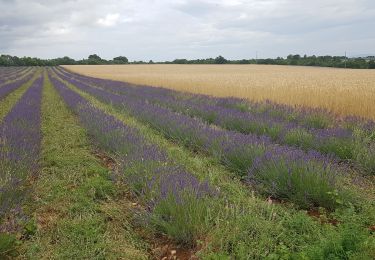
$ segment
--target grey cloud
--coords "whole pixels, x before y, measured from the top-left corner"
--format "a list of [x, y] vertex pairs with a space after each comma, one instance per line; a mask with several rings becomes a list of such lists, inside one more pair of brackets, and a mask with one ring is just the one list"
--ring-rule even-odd
[[49, 0], [0, 0], [0, 53], [7, 53], [15, 55], [40, 56], [45, 58], [66, 55], [81, 59], [92, 53], [97, 53], [107, 59], [119, 55], [127, 55], [130, 59], [161, 60], [185, 57], [194, 58], [213, 56], [221, 54], [229, 58], [249, 58], [254, 56], [257, 49], [262, 57], [284, 56], [290, 53], [327, 54], [340, 54], [346, 50], [359, 53], [374, 53], [375, 2], [371, 0], [317, 0], [313, 1], [295, 0], [129, 0], [110, 0], [106, 1], [86, 0], [69, 0], [65, 1]]
[[218, 3], [211, 2], [207, 2], [196, 0], [190, 0], [192, 1], [187, 1], [174, 4], [174, 8], [189, 15], [197, 17], [201, 17], [201, 16], [209, 14], [215, 11], [215, 9], [219, 9], [220, 7]]

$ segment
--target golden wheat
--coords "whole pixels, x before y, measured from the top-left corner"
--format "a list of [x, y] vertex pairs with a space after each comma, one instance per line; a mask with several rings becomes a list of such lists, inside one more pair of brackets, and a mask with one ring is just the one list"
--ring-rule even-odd
[[221, 96], [232, 96], [257, 100], [269, 99], [281, 103], [325, 108], [341, 115], [356, 115], [375, 119], [375, 70], [361, 70], [307, 67], [256, 65], [96, 65], [80, 65], [78, 66], [64, 66], [68, 69], [85, 75], [155, 86], [160, 86], [183, 91]]

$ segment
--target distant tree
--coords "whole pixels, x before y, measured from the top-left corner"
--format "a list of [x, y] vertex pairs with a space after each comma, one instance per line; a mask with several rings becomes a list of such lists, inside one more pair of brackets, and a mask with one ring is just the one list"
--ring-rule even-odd
[[63, 56], [65, 57], [59, 58], [52, 60], [53, 63], [57, 65], [72, 65], [76, 64], [76, 61], [73, 59], [67, 56]]
[[12, 57], [9, 55], [1, 55], [0, 58], [0, 66], [12, 66]]
[[223, 57], [221, 55], [217, 57], [216, 57], [214, 61], [215, 64], [224, 64], [228, 63], [228, 60], [227, 60]]
[[92, 54], [88, 56], [89, 61], [90, 59], [95, 60], [101, 60], [101, 57], [96, 54]]
[[175, 64], [187, 64], [188, 63], [187, 59], [176, 59], [172, 62]]
[[146, 64], [146, 62], [142, 61], [134, 61], [130, 63], [134, 64]]
[[296, 60], [302, 59], [301, 58], [301, 56], [297, 54], [298, 55], [293, 55], [293, 59]]
[[127, 57], [123, 56], [120, 56], [113, 58], [113, 63], [118, 64], [127, 64], [129, 62]]
[[87, 64], [92, 65], [106, 64], [107, 62], [107, 61], [103, 59], [99, 56], [96, 54], [93, 54], [89, 55], [89, 56], [87, 60]]
[[233, 63], [244, 64], [249, 64], [252, 62], [250, 60], [242, 59], [243, 60], [239, 60]]
[[371, 69], [375, 69], [375, 60], [370, 60], [368, 63], [368, 68]]
[[[290, 65], [300, 65], [300, 64], [304, 62], [302, 61], [301, 60], [301, 56], [297, 54], [298, 55], [293, 55], [291, 54], [287, 56], [287, 63]], [[303, 59], [306, 57], [302, 58]]]

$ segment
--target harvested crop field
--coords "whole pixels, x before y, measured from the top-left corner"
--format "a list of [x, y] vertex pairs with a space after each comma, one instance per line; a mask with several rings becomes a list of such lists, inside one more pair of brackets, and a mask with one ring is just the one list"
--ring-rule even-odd
[[332, 68], [263, 65], [94, 65], [90, 66], [76, 65], [64, 67], [70, 70], [86, 75], [91, 76], [153, 86], [161, 86], [181, 91], [213, 95], [220, 97], [232, 96], [254, 100], [262, 100], [269, 99], [276, 102], [285, 104], [324, 108], [341, 115], [355, 115], [375, 119], [375, 70], [338, 69]]

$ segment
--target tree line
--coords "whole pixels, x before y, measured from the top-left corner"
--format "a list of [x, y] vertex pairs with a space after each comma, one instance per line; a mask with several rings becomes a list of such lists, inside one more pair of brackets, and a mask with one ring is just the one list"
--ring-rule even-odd
[[8, 55], [0, 55], [0, 66], [46, 66], [69, 65], [94, 65], [117, 64], [258, 64], [281, 65], [312, 66], [346, 68], [365, 69], [375, 69], [375, 56], [348, 58], [344, 56], [314, 56], [289, 55], [285, 58], [281, 57], [262, 59], [251, 59], [229, 60], [221, 56], [215, 58], [199, 59], [187, 60], [189, 59], [176, 59], [172, 61], [158, 62], [154, 62], [151, 60], [147, 62], [143, 61], [134, 61], [130, 62], [126, 56], [120, 56], [116, 57], [111, 60], [107, 60], [102, 58], [96, 54], [92, 54], [86, 59], [76, 60], [66, 56], [61, 58], [51, 59], [43, 59], [28, 57], [20, 57]]
[[252, 59], [232, 60], [228, 60], [221, 56], [215, 58], [190, 60], [184, 59], [177, 59], [171, 62], [166, 62], [164, 63], [177, 64], [255, 64], [278, 65], [284, 65], [307, 66], [334, 67], [339, 68], [371, 69], [375, 69], [375, 56], [362, 57], [354, 58], [348, 58], [344, 56], [311, 56], [303, 55], [305, 56], [295, 55], [289, 55], [285, 58], [279, 57], [274, 59], [270, 58], [264, 59]]
[[66, 56], [61, 58], [49, 59], [44, 59], [28, 57], [20, 57], [8, 55], [0, 55], [0, 66], [46, 66], [69, 65], [90, 65], [113, 64], [125, 64], [129, 63], [127, 57], [122, 56], [116, 57], [111, 60], [107, 60], [103, 59], [96, 54], [92, 54], [86, 59], [79, 60], [75, 60], [72, 58]]

